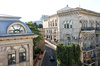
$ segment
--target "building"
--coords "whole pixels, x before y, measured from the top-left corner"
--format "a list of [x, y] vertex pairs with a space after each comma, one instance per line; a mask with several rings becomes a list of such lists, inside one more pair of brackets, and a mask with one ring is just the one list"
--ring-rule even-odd
[[38, 31], [39, 29], [42, 36], [42, 40], [40, 40], [37, 44], [37, 48], [40, 48], [42, 52], [43, 51], [45, 50], [45, 29], [41, 28], [38, 28]]
[[[39, 19], [41, 20], [33, 21], [32, 22], [37, 24], [38, 25], [42, 25], [43, 26], [43, 18], [48, 17], [48, 15], [41, 15], [43, 16]], [[42, 27], [42, 28], [43, 28], [44, 27]]]
[[56, 42], [62, 43], [66, 45], [75, 44], [79, 44], [82, 51], [81, 54], [81, 59], [82, 63], [86, 66], [100, 66], [100, 13], [99, 13], [89, 10], [78, 7], [76, 8], [71, 8], [67, 6], [66, 7], [59, 10], [58, 10], [56, 14], [50, 16], [43, 19], [43, 28], [45, 28], [45, 34], [46, 38], [52, 41], [53, 42], [58, 43]]
[[34, 47], [33, 42], [33, 38], [37, 37], [38, 36], [33, 33], [31, 31], [26, 24], [22, 22], [19, 20], [21, 17], [12, 16], [8, 15], [0, 15], [0, 66], [33, 66], [33, 45]]

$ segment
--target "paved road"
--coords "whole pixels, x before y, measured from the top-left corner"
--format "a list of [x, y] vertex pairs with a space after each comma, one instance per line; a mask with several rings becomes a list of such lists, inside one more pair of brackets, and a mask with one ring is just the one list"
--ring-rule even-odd
[[52, 46], [48, 45], [50, 44], [45, 44], [45, 46], [46, 52], [42, 63], [41, 66], [57, 66], [57, 62], [55, 61], [49, 61], [49, 56], [53, 55], [55, 58], [56, 61], [56, 55], [55, 51]]

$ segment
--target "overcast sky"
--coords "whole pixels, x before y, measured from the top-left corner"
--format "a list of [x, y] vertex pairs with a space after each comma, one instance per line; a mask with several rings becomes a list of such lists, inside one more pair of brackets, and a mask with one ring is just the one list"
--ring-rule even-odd
[[5, 14], [10, 15], [23, 17], [21, 19], [21, 21], [30, 21], [39, 20], [42, 15], [51, 15], [56, 13], [56, 11], [67, 6], [67, 5], [72, 8], [79, 7], [79, 4], [81, 8], [83, 8], [98, 12], [100, 13], [100, 0], [0, 0], [0, 14]]

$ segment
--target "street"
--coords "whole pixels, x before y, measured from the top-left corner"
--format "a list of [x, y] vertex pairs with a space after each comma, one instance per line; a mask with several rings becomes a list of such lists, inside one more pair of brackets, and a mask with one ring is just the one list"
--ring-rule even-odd
[[[55, 51], [51, 45], [47, 44], [45, 44], [45, 48], [46, 52], [42, 63], [41, 66], [57, 66], [56, 58], [56, 54]], [[49, 56], [54, 56], [55, 60], [56, 61], [51, 61], [49, 60]]]

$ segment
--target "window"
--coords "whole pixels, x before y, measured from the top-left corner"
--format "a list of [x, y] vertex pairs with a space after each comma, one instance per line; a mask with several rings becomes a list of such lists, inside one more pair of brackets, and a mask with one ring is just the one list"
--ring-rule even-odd
[[87, 27], [87, 21], [86, 23], [86, 29]]
[[99, 44], [99, 38], [97, 34], [96, 36], [96, 46], [100, 45]]
[[85, 39], [86, 45], [86, 49], [87, 47], [87, 36]]
[[85, 21], [84, 23], [84, 29], [85, 27]]
[[84, 23], [82, 21], [82, 29], [84, 27]]
[[54, 20], [52, 20], [52, 23], [54, 27]]
[[66, 28], [66, 21], [64, 21], [64, 28]]
[[53, 27], [54, 25], [54, 20], [53, 22]]
[[55, 26], [57, 26], [57, 20], [55, 20]]
[[16, 54], [15, 50], [8, 50], [8, 65], [15, 64], [16, 62]]
[[19, 51], [19, 62], [27, 61], [26, 60], [26, 50], [24, 48], [20, 48]]
[[51, 32], [52, 34], [52, 29]]
[[91, 21], [91, 27], [93, 27], [93, 23]]
[[48, 34], [47, 37], [48, 39]]
[[71, 44], [71, 40], [69, 36], [67, 39], [67, 45], [70, 45]]
[[50, 27], [50, 22], [48, 22], [48, 26]]
[[72, 28], [72, 21], [70, 19], [70, 28]]
[[51, 36], [51, 41], [52, 39], [52, 34]]
[[67, 21], [67, 28], [69, 28], [69, 21]]
[[51, 24], [52, 27], [52, 20], [50, 24]]
[[94, 35], [92, 38], [92, 44], [94, 44]]
[[11, 26], [8, 32], [10, 34], [23, 33], [25, 33], [25, 29], [22, 25], [18, 24], [15, 24]]
[[84, 44], [84, 37], [83, 40], [83, 46], [85, 49]]

